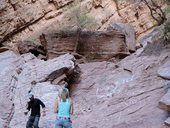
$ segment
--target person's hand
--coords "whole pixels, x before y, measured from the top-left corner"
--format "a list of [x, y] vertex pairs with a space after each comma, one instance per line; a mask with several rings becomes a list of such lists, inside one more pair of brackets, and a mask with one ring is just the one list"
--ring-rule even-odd
[[42, 113], [42, 116], [46, 116], [46, 112], [44, 110]]
[[42, 116], [46, 116], [46, 108], [43, 108], [42, 112]]
[[29, 112], [24, 112], [24, 115], [27, 115], [28, 113]]

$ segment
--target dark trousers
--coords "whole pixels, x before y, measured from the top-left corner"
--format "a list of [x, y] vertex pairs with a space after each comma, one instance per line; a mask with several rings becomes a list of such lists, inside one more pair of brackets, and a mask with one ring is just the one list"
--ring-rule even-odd
[[37, 116], [30, 116], [27, 122], [26, 127], [27, 128], [33, 128], [31, 127], [35, 128], [39, 128], [39, 125], [38, 127], [40, 116], [39, 115]]

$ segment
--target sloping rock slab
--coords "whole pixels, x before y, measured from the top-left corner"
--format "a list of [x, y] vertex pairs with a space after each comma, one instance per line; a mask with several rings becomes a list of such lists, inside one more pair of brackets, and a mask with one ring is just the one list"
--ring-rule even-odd
[[165, 121], [164, 123], [166, 123], [164, 124], [170, 127], [170, 117], [166, 120]]
[[166, 79], [170, 80], [170, 58], [168, 61], [161, 66], [158, 70], [158, 75]]
[[108, 31], [112, 30], [116, 30], [125, 34], [125, 37], [126, 41], [125, 41], [129, 51], [134, 51], [132, 52], [136, 51], [136, 46], [135, 35], [135, 31], [132, 26], [128, 25], [129, 24], [119, 23], [112, 23], [107, 29]]
[[[74, 62], [74, 58], [71, 54], [66, 54], [54, 59], [46, 61], [39, 60], [35, 57], [30, 56], [30, 54], [26, 54], [20, 57], [24, 58], [23, 59], [25, 63], [21, 66], [22, 70], [18, 78], [17, 86], [15, 90], [16, 93], [14, 99], [13, 103], [15, 104], [14, 113], [13, 117], [10, 123], [10, 127], [22, 128], [26, 125], [26, 121], [28, 117], [23, 115], [23, 112], [26, 110], [25, 105], [27, 100], [28, 102], [27, 94], [30, 89], [32, 89], [32, 91], [35, 95], [35, 97], [37, 97], [41, 99], [45, 104], [47, 108], [47, 116], [41, 119], [40, 126], [40, 128], [44, 128], [47, 122], [55, 119], [56, 115], [53, 111], [53, 106], [58, 93], [58, 91], [62, 88], [58, 85], [51, 84], [51, 80], [55, 79], [61, 75], [63, 74], [67, 74], [68, 71], [70, 72], [75, 69], [74, 68], [75, 66]], [[62, 69], [66, 69], [65, 68], [69, 70], [62, 70]]]
[[158, 108], [158, 103], [161, 98], [165, 93], [165, 86], [168, 81], [157, 76], [157, 71], [159, 67], [161, 59], [163, 59], [163, 56], [149, 56], [151, 57], [143, 56], [139, 57], [132, 55], [127, 57], [121, 61], [116, 65], [114, 63], [104, 62], [97, 62], [86, 64], [79, 64], [82, 73], [80, 77], [81, 79], [80, 83], [73, 85], [72, 92], [72, 97], [74, 102], [75, 112], [73, 117], [73, 121], [74, 127], [83, 128], [161, 128], [164, 122], [167, 117], [167, 112]]
[[[27, 96], [29, 90], [32, 90], [35, 96], [39, 98], [46, 104], [47, 110], [47, 116], [41, 119], [40, 128], [44, 128], [47, 124], [45, 123], [52, 120], [55, 120], [56, 114], [53, 113], [53, 107], [55, 99], [58, 94], [58, 91], [62, 88], [57, 83], [51, 82], [59, 77], [64, 74], [71, 75], [71, 74], [75, 67], [75, 57], [69, 54], [66, 54], [54, 59], [46, 61], [40, 60], [30, 53], [20, 56], [11, 51], [7, 51], [0, 54], [0, 80], [1, 78], [0, 85], [0, 96], [3, 97], [0, 101], [0, 124], [4, 127], [18, 128], [22, 128], [26, 126], [27, 116], [24, 116], [23, 112], [26, 110], [26, 102], [29, 100]], [[63, 86], [66, 86], [65, 82]], [[58, 81], [60, 81], [64, 78], [60, 78], [62, 79]]]
[[159, 107], [167, 111], [170, 111], [170, 90], [168, 90], [168, 92], [163, 96], [159, 102]]

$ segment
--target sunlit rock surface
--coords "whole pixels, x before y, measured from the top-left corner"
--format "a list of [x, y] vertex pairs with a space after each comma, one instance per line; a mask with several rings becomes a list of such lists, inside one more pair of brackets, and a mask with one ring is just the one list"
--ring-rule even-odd
[[79, 127], [83, 128], [92, 127], [101, 128], [105, 127], [110, 128], [116, 127], [117, 128], [165, 128], [164, 122], [169, 116], [168, 112], [159, 108], [158, 106], [160, 100], [168, 90], [169, 86], [168, 81], [158, 76], [157, 72], [160, 66], [163, 65], [165, 59], [169, 60], [170, 54], [164, 54], [167, 52], [161, 52], [160, 56], [155, 55], [149, 56], [141, 56], [139, 57], [134, 54], [124, 59], [117, 64], [112, 63], [108, 62], [97, 62], [86, 64], [81, 64], [79, 65], [82, 72], [81, 77], [80, 75], [81, 83], [72, 85], [72, 93], [73, 100], [75, 104], [75, 114], [73, 117], [73, 123], [75, 127]]
[[67, 81], [65, 81], [62, 78], [59, 83], [52, 84], [52, 81], [65, 74], [70, 76], [75, 67], [75, 60], [73, 56], [69, 54], [66, 54], [57, 58], [47, 61], [40, 60], [31, 54], [26, 54], [19, 56], [14, 53], [10, 51], [0, 53], [0, 57], [1, 61], [0, 63], [1, 73], [1, 90], [0, 94], [2, 99], [0, 101], [0, 107], [1, 115], [0, 115], [2, 127], [8, 127], [8, 124], [12, 128], [21, 128], [25, 127], [26, 123], [28, 117], [23, 114], [26, 109], [26, 103], [28, 99], [27, 95], [29, 90], [32, 90], [35, 96], [39, 98], [46, 104], [47, 110], [47, 116], [41, 119], [40, 127], [45, 127], [46, 123], [47, 122], [55, 119], [56, 115], [53, 112], [53, 106], [59, 90], [64, 86], [67, 86]]

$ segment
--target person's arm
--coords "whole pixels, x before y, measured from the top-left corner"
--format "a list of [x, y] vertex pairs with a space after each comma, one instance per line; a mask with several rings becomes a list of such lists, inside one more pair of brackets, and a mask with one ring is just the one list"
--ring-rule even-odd
[[58, 111], [58, 106], [59, 98], [56, 98], [56, 100], [54, 106], [54, 113], [57, 113]]
[[27, 102], [26, 107], [27, 111], [24, 112], [25, 115], [27, 115], [31, 108], [29, 102]]
[[70, 114], [73, 115], [73, 103], [71, 99], [72, 98], [69, 98], [71, 106], [70, 107]]
[[46, 115], [45, 110], [46, 107], [44, 103], [40, 100], [39, 101], [39, 102], [43, 110], [42, 113], [43, 111], [43, 116], [45, 116]]
[[40, 99], [39, 102], [43, 109], [44, 107], [45, 109], [45, 105]]

